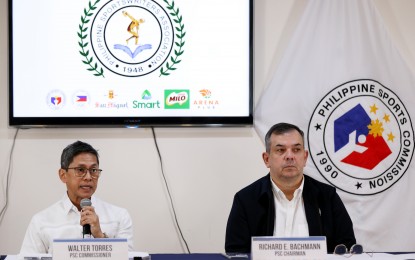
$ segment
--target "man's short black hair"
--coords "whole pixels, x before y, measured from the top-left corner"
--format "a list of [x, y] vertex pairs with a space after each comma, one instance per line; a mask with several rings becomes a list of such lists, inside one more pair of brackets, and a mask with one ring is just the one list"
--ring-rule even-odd
[[99, 163], [99, 156], [98, 151], [89, 144], [84, 142], [78, 141], [75, 142], [69, 145], [62, 151], [61, 158], [61, 168], [64, 169], [68, 169], [70, 164], [71, 163], [72, 163], [74, 157], [82, 153], [89, 153], [95, 155], [97, 159], [98, 165]]

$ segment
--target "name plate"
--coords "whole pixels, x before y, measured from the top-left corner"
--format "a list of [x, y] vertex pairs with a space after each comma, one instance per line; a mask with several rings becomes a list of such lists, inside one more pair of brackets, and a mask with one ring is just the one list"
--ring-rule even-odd
[[69, 260], [80, 259], [85, 260], [108, 259], [108, 260], [113, 259], [121, 260], [123, 259], [128, 260], [128, 248], [127, 239], [116, 238], [106, 239], [54, 239], [53, 244], [53, 260]]
[[251, 252], [252, 260], [273, 260], [277, 258], [280, 259], [297, 259], [308, 260], [327, 259], [327, 249], [326, 238], [323, 236], [312, 236], [310, 237], [289, 237], [285, 238], [273, 237], [252, 237], [252, 248]]

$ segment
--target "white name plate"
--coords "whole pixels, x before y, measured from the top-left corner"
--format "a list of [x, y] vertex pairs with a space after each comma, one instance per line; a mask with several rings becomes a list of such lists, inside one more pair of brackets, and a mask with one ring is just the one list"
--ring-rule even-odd
[[318, 260], [327, 258], [327, 249], [326, 238], [323, 236], [312, 236], [310, 237], [289, 237], [285, 238], [273, 237], [252, 237], [252, 247], [251, 254], [252, 260], [262, 260], [287, 259]]
[[128, 248], [127, 239], [116, 238], [104, 239], [100, 239], [55, 239], [53, 242], [53, 260], [73, 260], [77, 259], [84, 260], [90, 260], [105, 259], [112, 260], [114, 259], [121, 260], [123, 259], [128, 260]]

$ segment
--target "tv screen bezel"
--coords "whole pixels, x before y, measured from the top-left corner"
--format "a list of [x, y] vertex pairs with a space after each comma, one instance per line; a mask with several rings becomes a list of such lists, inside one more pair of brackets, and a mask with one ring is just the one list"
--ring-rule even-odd
[[253, 0], [245, 0], [249, 2], [249, 38], [249, 92], [249, 99], [248, 104], [249, 114], [246, 116], [203, 116], [180, 117], [174, 116], [128, 117], [43, 117], [39, 116], [33, 117], [18, 117], [14, 115], [13, 68], [13, 0], [8, 0], [8, 61], [9, 91], [8, 95], [9, 105], [9, 126], [21, 128], [37, 128], [60, 127], [129, 127], [133, 128], [138, 127], [204, 127], [219, 127], [226, 126], [235, 127], [253, 126], [253, 99], [254, 47], [254, 5]]

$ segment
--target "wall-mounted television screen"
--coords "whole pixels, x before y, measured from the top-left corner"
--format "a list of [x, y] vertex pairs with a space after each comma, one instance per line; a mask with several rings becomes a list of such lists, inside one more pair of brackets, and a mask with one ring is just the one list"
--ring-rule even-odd
[[253, 0], [74, 0], [70, 1], [58, 0], [9, 0], [9, 125], [19, 127], [46, 127], [145, 126], [248, 126], [253, 124]]

